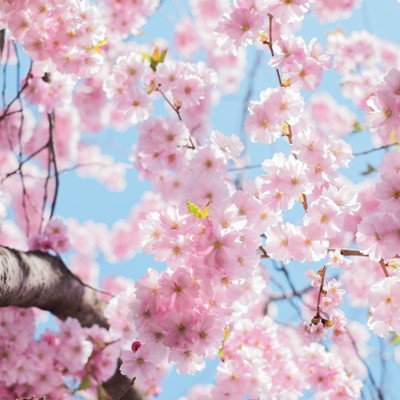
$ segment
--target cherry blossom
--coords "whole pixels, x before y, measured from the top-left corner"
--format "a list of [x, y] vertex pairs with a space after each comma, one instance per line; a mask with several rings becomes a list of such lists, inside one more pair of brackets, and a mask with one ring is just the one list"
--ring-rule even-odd
[[[120, 372], [130, 383], [128, 389], [155, 398], [162, 392], [162, 380], [172, 367], [180, 374], [194, 375], [206, 368], [209, 359], [218, 362], [213, 385], [193, 387], [183, 399], [298, 399], [308, 395], [315, 399], [358, 399], [364, 386], [379, 398], [382, 393], [369, 360], [369, 333], [388, 339], [386, 351], [400, 336], [399, 306], [400, 190], [400, 163], [398, 155], [400, 93], [399, 46], [363, 30], [346, 33], [338, 29], [323, 37], [304, 37], [310, 24], [309, 11], [323, 24], [350, 17], [361, 1], [283, 0], [191, 0], [184, 10], [175, 10], [167, 39], [146, 31], [154, 25], [150, 17], [165, 5], [157, 1], [66, 1], [4, 0], [0, 14], [0, 38], [3, 94], [0, 115], [0, 251], [18, 258], [13, 268], [24, 267], [24, 277], [35, 278], [40, 263], [28, 264], [36, 258], [64, 271], [89, 297], [64, 299], [72, 314], [86, 301], [102, 327], [55, 312], [53, 305], [39, 303], [64, 320], [39, 325], [49, 317], [43, 310], [0, 308], [0, 399], [46, 396], [61, 400], [75, 395], [87, 399], [110, 396], [105, 382]], [[86, 183], [77, 189], [75, 203], [116, 216], [94, 221], [69, 214], [69, 202], [61, 202], [63, 192], [78, 179]], [[8, 299], [9, 286], [0, 298], [6, 305], [23, 295], [33, 302], [30, 285]], [[337, 83], [345, 100], [326, 92], [326, 81]], [[124, 269], [136, 276], [134, 280], [106, 272]], [[146, 192], [140, 196], [134, 185], [137, 178]], [[50, 282], [40, 282], [40, 291], [47, 292]], [[91, 198], [86, 198], [86, 186], [95, 189]], [[161, 16], [169, 24], [169, 10]], [[122, 209], [124, 195], [130, 207]], [[97, 190], [114, 192], [112, 198]], [[8, 267], [6, 255], [0, 265]]]

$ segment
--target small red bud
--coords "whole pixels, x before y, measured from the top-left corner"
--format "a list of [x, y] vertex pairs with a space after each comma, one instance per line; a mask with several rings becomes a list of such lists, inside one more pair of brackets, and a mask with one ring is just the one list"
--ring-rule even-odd
[[131, 346], [131, 348], [134, 353], [141, 347], [141, 343], [138, 341], [134, 341]]

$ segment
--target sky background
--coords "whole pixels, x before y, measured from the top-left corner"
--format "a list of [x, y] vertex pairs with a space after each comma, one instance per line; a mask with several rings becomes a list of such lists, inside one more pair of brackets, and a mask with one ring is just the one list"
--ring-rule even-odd
[[[81, 221], [92, 220], [105, 223], [110, 227], [117, 220], [128, 216], [133, 205], [139, 202], [143, 192], [151, 188], [149, 184], [140, 180], [135, 170], [127, 170], [128, 186], [124, 192], [110, 192], [94, 180], [78, 178], [74, 171], [62, 175], [56, 213], [66, 218], [75, 218]], [[315, 36], [324, 44], [326, 34], [340, 27], [346, 32], [365, 29], [378, 36], [398, 43], [400, 39], [399, 29], [400, 13], [400, 4], [395, 0], [364, 0], [360, 9], [356, 11], [351, 19], [320, 26], [312, 15], [306, 15], [301, 32], [307, 42]], [[171, 1], [165, 0], [157, 12], [144, 28], [144, 35], [137, 40], [144, 42], [161, 36], [171, 43], [174, 26], [181, 17], [189, 15], [186, 1], [180, 0]], [[212, 116], [212, 126], [228, 135], [240, 133], [243, 102], [249, 84], [248, 79], [244, 79], [237, 93], [223, 97], [220, 104], [214, 109]], [[100, 144], [104, 152], [123, 162], [128, 163], [132, 145], [136, 139], [136, 128], [123, 133], [108, 131], [95, 136], [88, 136], [87, 140], [92, 143]], [[215, 360], [206, 369], [194, 376], [177, 375], [174, 371], [163, 382], [163, 391], [158, 398], [162, 400], [172, 400], [184, 395], [192, 384], [212, 382], [216, 366]], [[110, 264], [101, 256], [98, 260], [101, 266], [101, 279], [108, 275], [120, 274], [135, 280], [143, 275], [149, 267], [164, 268], [145, 255], [138, 255], [134, 259], [124, 263]], [[277, 87], [277, 81], [273, 70], [267, 64], [270, 56], [265, 52], [257, 68], [252, 99], [258, 99], [260, 91], [270, 87]], [[360, 173], [366, 169], [367, 162], [377, 166], [383, 154], [382, 150], [368, 156], [355, 158], [345, 175], [353, 181], [358, 182], [364, 178]], [[318, 91], [328, 91], [340, 104], [345, 104], [356, 112], [352, 104], [341, 95], [336, 72], [326, 72], [323, 81]], [[388, 399], [397, 399], [395, 392], [400, 393], [400, 368], [389, 361], [389, 372], [384, 374], [386, 383], [384, 389]], [[248, 152], [250, 165], [261, 163], [266, 158], [270, 158], [277, 149], [273, 146], [252, 145], [249, 141]], [[362, 132], [351, 136], [348, 140], [355, 152], [366, 150], [372, 147], [368, 133]], [[377, 354], [373, 353], [370, 359], [374, 375], [379, 382], [382, 372]], [[290, 271], [297, 281], [304, 281], [304, 271], [311, 267], [307, 266], [297, 266]], [[294, 313], [290, 307], [280, 306], [280, 320], [289, 319]], [[255, 51], [251, 49], [248, 53], [248, 71], [252, 68], [256, 55]], [[248, 172], [247, 177], [254, 177], [262, 171], [256, 169]], [[382, 345], [382, 341], [375, 339], [374, 344], [377, 349]], [[275, 277], [285, 286], [282, 276]], [[176, 54], [172, 48], [168, 48], [171, 55]], [[376, 174], [372, 174], [368, 179], [376, 179]], [[365, 309], [358, 313], [365, 317]], [[366, 398], [371, 398], [367, 393]]]

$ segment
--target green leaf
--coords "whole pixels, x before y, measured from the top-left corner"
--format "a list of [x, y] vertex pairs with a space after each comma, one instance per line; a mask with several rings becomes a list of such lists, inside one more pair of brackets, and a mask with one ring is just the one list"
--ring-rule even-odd
[[376, 168], [370, 164], [368, 163], [367, 165], [367, 169], [365, 171], [361, 172], [361, 175], [365, 176], [369, 175], [377, 170], [376, 169]]
[[186, 204], [189, 212], [195, 216], [197, 218], [202, 218], [203, 213], [200, 207], [194, 203], [190, 202], [191, 201], [186, 201]]
[[157, 68], [158, 64], [163, 63], [165, 59], [167, 53], [167, 49], [164, 49], [164, 50], [160, 52], [160, 50], [157, 46], [154, 50], [152, 55], [146, 54], [147, 53], [142, 54], [142, 58], [149, 61], [150, 63], [150, 68], [155, 72]]
[[361, 126], [360, 122], [356, 120], [357, 121], [354, 121], [353, 125], [353, 129], [352, 133], [357, 133], [363, 131], [363, 127]]
[[143, 52], [142, 57], [145, 61], [146, 60], [151, 61], [152, 57], [148, 54], [144, 53]]
[[390, 344], [391, 343], [394, 345], [399, 345], [400, 343], [400, 335], [398, 335], [394, 334], [390, 340]]
[[189, 212], [195, 216], [196, 218], [203, 219], [208, 217], [209, 207], [209, 202], [205, 207], [203, 211], [198, 205], [189, 201], [186, 201], [186, 204]]
[[75, 391], [85, 390], [89, 388], [90, 388], [91, 384], [89, 375], [85, 375], [82, 380], [79, 386]]
[[163, 63], [165, 59], [167, 53], [167, 49], [164, 49], [161, 53], [159, 59], [159, 63]]
[[202, 218], [206, 218], [208, 217], [209, 209], [209, 202], [205, 207], [202, 213]]

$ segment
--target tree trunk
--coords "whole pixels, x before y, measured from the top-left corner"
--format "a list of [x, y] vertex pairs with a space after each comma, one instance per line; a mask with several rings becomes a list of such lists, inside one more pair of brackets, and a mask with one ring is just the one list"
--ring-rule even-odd
[[[39, 251], [23, 252], [0, 245], [0, 307], [10, 306], [27, 307], [37, 307], [44, 310], [48, 310], [60, 319], [71, 317], [76, 318], [82, 326], [89, 327], [95, 324], [105, 328], [109, 327], [104, 314], [105, 304], [94, 289], [86, 285], [66, 267], [60, 257]], [[104, 387], [111, 395], [113, 399], [117, 399], [119, 394], [129, 385], [130, 380], [120, 374], [118, 369], [114, 376], [104, 383]], [[120, 400], [142, 400], [145, 398], [132, 386]]]

